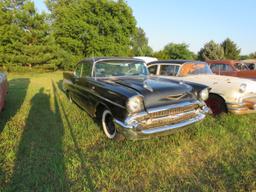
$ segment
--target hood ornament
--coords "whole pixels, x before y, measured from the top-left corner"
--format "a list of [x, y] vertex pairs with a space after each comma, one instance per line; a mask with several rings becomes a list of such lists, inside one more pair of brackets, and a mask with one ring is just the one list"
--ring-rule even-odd
[[175, 95], [170, 95], [166, 97], [165, 98], [165, 99], [172, 100], [179, 100], [185, 97], [186, 95], [187, 97], [187, 93], [184, 93]]

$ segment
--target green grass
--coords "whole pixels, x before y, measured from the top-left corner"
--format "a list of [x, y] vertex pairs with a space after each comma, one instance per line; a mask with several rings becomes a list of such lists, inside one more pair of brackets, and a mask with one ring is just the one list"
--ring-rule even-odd
[[252, 191], [256, 189], [256, 114], [242, 116], [224, 115], [218, 118], [210, 117], [205, 121], [173, 135], [142, 141], [111, 141], [106, 139], [102, 131], [94, 121], [83, 111], [73, 104], [69, 103], [63, 92], [59, 88], [62, 76], [60, 72], [55, 73], [35, 74], [31, 73], [17, 74], [9, 74], [9, 92], [5, 111], [0, 114], [0, 191], [181, 191]]

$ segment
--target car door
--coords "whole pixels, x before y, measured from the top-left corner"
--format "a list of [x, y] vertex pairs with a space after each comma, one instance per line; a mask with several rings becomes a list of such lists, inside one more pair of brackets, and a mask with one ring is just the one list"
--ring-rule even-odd
[[94, 91], [95, 87], [94, 83], [95, 79], [93, 77], [92, 79], [92, 74], [93, 62], [87, 61], [83, 61], [85, 62], [81, 62], [82, 67], [81, 71], [81, 75], [77, 82], [76, 82], [78, 90], [79, 90], [79, 102], [82, 108], [88, 112], [90, 115], [91, 113], [92, 115], [95, 102], [95, 98]]
[[77, 84], [81, 76], [82, 71], [82, 67], [81, 63], [78, 63], [76, 66], [75, 70], [74, 71], [74, 75], [71, 80], [72, 80], [72, 84], [70, 85], [69, 90], [70, 93], [69, 93], [74, 101], [78, 104], [80, 105], [81, 104], [80, 99], [81, 101], [79, 86], [78, 88]]

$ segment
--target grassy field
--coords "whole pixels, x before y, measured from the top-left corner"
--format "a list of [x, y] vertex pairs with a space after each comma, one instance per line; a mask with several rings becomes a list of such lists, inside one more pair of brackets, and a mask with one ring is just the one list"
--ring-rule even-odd
[[216, 118], [209, 117], [205, 121], [173, 135], [142, 141], [108, 141], [99, 126], [83, 111], [73, 104], [69, 103], [60, 87], [62, 77], [60, 72], [44, 74], [9, 74], [9, 92], [5, 111], [0, 114], [0, 191], [178, 191], [182, 190], [197, 191], [256, 191], [256, 115], [238, 116], [226, 115]]

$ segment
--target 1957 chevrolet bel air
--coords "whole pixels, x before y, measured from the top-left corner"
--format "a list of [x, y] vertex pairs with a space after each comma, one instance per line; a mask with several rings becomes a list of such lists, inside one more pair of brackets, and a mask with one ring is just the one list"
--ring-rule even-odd
[[256, 82], [252, 80], [240, 78], [235, 77], [227, 76], [214, 75], [211, 70], [208, 64], [204, 62], [195, 61], [177, 60], [171, 60], [169, 61], [160, 61], [152, 62], [148, 64], [149, 71], [151, 74], [158, 75], [163, 78], [164, 77], [169, 79], [182, 80], [187, 82], [191, 82], [205, 84], [211, 88], [209, 97], [206, 101], [207, 105], [211, 108], [212, 112], [217, 115], [218, 114], [229, 111], [229, 112], [237, 114], [256, 113]]
[[196, 84], [191, 84], [191, 86], [179, 81], [163, 79], [156, 77], [149, 77], [148, 70], [144, 62], [138, 59], [112, 58], [94, 58], [82, 60], [78, 63], [74, 72], [64, 72], [63, 88], [69, 98], [86, 111], [93, 117], [101, 121], [103, 130], [106, 136], [111, 139], [115, 137], [118, 132], [122, 134], [129, 139], [140, 139], [152, 136], [172, 133], [174, 131], [204, 119], [209, 110], [204, 101], [202, 101], [207, 99], [209, 93], [207, 86]]

